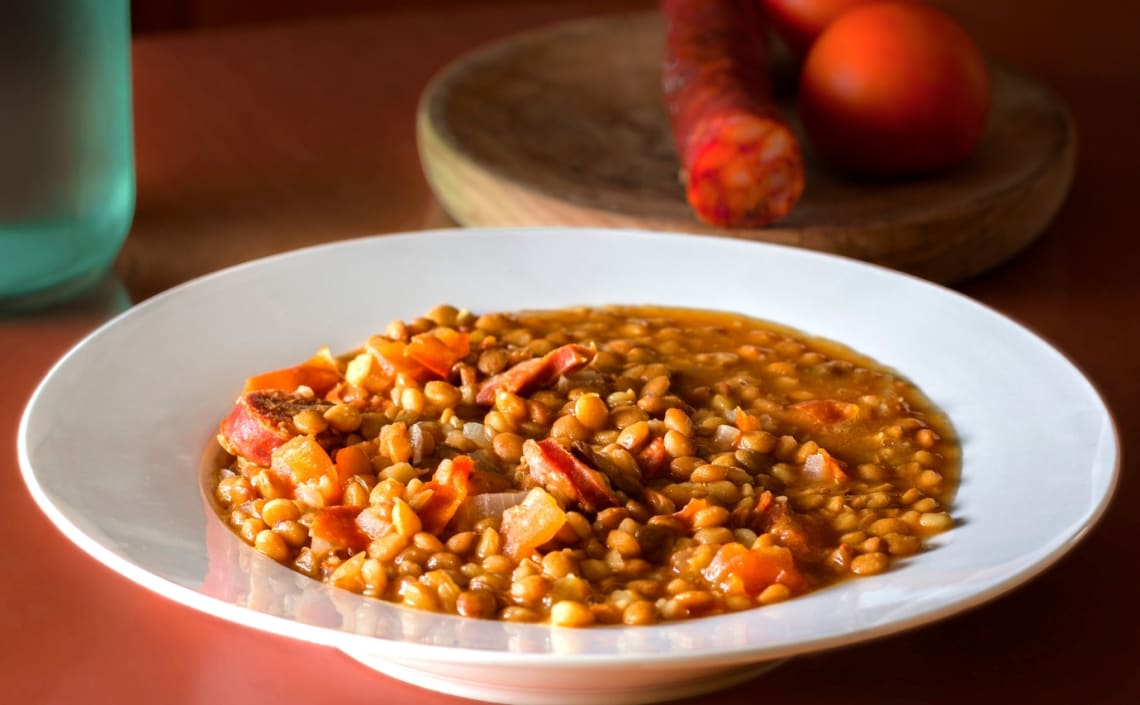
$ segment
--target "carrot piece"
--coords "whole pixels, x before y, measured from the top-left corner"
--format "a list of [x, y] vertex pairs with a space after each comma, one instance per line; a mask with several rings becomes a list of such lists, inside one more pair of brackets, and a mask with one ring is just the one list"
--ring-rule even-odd
[[335, 464], [338, 484], [342, 484], [355, 475], [362, 475], [372, 473], [373, 469], [367, 454], [361, 444], [356, 444], [339, 449], [335, 456]]
[[536, 548], [553, 539], [566, 521], [566, 515], [552, 495], [541, 488], [533, 488], [529, 492], [523, 502], [504, 511], [500, 526], [500, 532], [504, 540], [503, 548], [505, 553], [517, 561], [530, 555]]
[[814, 427], [821, 428], [831, 426], [859, 418], [861, 411], [859, 406], [852, 403], [826, 399], [815, 399], [792, 404], [787, 408], [795, 418]]
[[439, 327], [413, 337], [404, 350], [404, 354], [442, 379], [449, 378], [453, 365], [465, 357], [470, 351], [468, 334], [446, 327]]
[[343, 379], [337, 371], [323, 367], [306, 364], [272, 371], [256, 375], [247, 379], [243, 392], [266, 390], [279, 390], [291, 392], [302, 386], [306, 386], [312, 389], [317, 396], [323, 396]]
[[433, 533], [440, 533], [455, 515], [469, 493], [470, 477], [475, 465], [469, 456], [462, 455], [451, 459], [442, 461], [429, 482], [425, 483], [424, 488], [432, 490], [432, 495], [418, 511], [424, 530]]
[[357, 515], [361, 512], [360, 508], [348, 506], [336, 506], [317, 510], [308, 528], [313, 541], [313, 550], [320, 554], [331, 551], [364, 551], [370, 542], [369, 536], [360, 529], [356, 522]]
[[801, 592], [806, 586], [806, 581], [796, 565], [790, 549], [779, 546], [758, 547], [749, 549], [738, 543], [729, 543], [720, 547], [713, 559], [703, 571], [703, 575], [710, 584], [729, 594], [745, 594], [754, 597], [770, 585], [778, 583], [785, 585], [795, 592]]
[[393, 380], [400, 374], [406, 375], [417, 381], [422, 382], [432, 379], [434, 374], [413, 358], [404, 354], [408, 344], [403, 341], [387, 339], [381, 336], [371, 336], [365, 344], [365, 348], [374, 358], [384, 375]]
[[340, 488], [336, 466], [322, 446], [309, 434], [294, 437], [273, 451], [271, 461], [271, 470], [290, 487], [308, 485], [318, 490], [327, 503], [336, 499]]
[[712, 506], [708, 499], [701, 497], [696, 497], [689, 500], [683, 508], [673, 513], [673, 517], [678, 519], [691, 527], [696, 515], [699, 511], [708, 507]]
[[309, 360], [304, 363], [305, 366], [321, 368], [340, 373], [343, 371], [344, 364], [334, 355], [328, 346], [322, 346]]
[[785, 216], [800, 197], [804, 186], [803, 159], [796, 137], [784, 121], [773, 99], [768, 70], [766, 24], [755, 0], [665, 0], [661, 8], [666, 21], [666, 44], [663, 77], [664, 92], [689, 202], [698, 217], [711, 224], [728, 227], [761, 226]]

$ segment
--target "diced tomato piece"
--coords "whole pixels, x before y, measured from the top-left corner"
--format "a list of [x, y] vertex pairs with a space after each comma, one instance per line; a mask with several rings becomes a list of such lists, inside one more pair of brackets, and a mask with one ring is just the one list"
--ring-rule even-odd
[[337, 371], [323, 367], [304, 364], [298, 366], [277, 370], [256, 375], [247, 379], [243, 392], [262, 390], [281, 390], [291, 392], [302, 386], [306, 386], [312, 389], [317, 396], [323, 396], [343, 379]]
[[474, 468], [474, 464], [470, 457], [463, 455], [441, 462], [431, 480], [423, 486], [432, 491], [432, 495], [418, 511], [424, 530], [433, 533], [440, 533], [453, 518], [468, 494], [470, 476]]
[[503, 513], [499, 532], [503, 536], [505, 553], [517, 561], [530, 555], [536, 548], [553, 539], [566, 521], [566, 515], [552, 495], [541, 488], [533, 488], [527, 495], [521, 504], [506, 509]]
[[794, 592], [801, 592], [806, 586], [806, 581], [796, 565], [790, 550], [780, 546], [758, 547], [749, 549], [738, 543], [729, 543], [720, 547], [710, 564], [704, 569], [703, 574], [710, 584], [728, 594], [745, 594], [754, 597], [770, 585], [778, 583], [786, 586]]
[[445, 327], [439, 327], [413, 337], [406, 347], [404, 354], [432, 372], [439, 378], [444, 379], [448, 378], [454, 365], [465, 357], [470, 351], [468, 334]]

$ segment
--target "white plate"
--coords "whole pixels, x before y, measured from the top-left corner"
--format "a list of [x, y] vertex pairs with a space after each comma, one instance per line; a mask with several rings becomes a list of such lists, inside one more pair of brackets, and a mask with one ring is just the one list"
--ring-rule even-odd
[[[470, 697], [516, 703], [633, 703], [675, 697], [739, 681], [786, 657], [914, 628], [986, 601], [1033, 577], [1070, 549], [1105, 510], [1117, 476], [1118, 443], [1111, 418], [1095, 390], [1061, 354], [1011, 320], [948, 290], [879, 268], [801, 250], [706, 237], [589, 229], [446, 230], [357, 240], [280, 255], [204, 277], [145, 302], [96, 331], [59, 362], [39, 387], [23, 417], [19, 438], [20, 466], [38, 504], [69, 538], [112, 569], [173, 600], [241, 624], [339, 648], [382, 672], [423, 686]], [[575, 630], [481, 621], [414, 611], [323, 586], [257, 554], [231, 534], [207, 508], [198, 485], [204, 450], [248, 374], [306, 360], [321, 344], [348, 351], [394, 318], [414, 317], [442, 301], [480, 311], [611, 303], [650, 303], [738, 311], [843, 342], [912, 378], [950, 417], [963, 440], [963, 479], [953, 512], [961, 525], [938, 538], [933, 549], [882, 575], [848, 582], [782, 604], [736, 614], [651, 627]]]

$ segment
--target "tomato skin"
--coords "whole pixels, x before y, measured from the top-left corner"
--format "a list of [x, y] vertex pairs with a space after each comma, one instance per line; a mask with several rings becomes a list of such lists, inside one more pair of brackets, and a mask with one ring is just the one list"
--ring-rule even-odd
[[805, 55], [814, 41], [830, 23], [851, 8], [874, 0], [759, 0], [763, 11], [775, 30], [799, 56]]
[[850, 10], [831, 24], [817, 40], [806, 58], [801, 76], [798, 109], [807, 134], [823, 156], [841, 169], [865, 175], [895, 176], [937, 171], [962, 162], [974, 151], [984, 131], [990, 103], [990, 82], [984, 56], [965, 30], [940, 11], [918, 3], [894, 0], [869, 4]]

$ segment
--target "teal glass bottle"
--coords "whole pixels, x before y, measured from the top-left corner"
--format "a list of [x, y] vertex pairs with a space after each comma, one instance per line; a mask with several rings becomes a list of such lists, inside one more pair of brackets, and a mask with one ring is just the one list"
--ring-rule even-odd
[[129, 0], [9, 0], [0, 15], [0, 309], [22, 309], [46, 305], [82, 290], [102, 277], [111, 266], [127, 234], [134, 213], [135, 183], [131, 105]]

